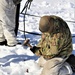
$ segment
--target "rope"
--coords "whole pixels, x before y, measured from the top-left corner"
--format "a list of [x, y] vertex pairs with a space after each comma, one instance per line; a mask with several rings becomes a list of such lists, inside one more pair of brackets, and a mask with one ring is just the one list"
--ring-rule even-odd
[[[19, 31], [24, 32], [35, 35], [41, 35], [41, 34], [29, 32], [24, 30], [24, 31], [19, 29]], [[31, 16], [38, 17], [40, 18], [42, 16], [33, 15], [29, 14], [25, 13], [27, 14], [21, 13], [20, 14]], [[65, 21], [75, 23], [75, 21], [71, 21], [67, 20]], [[75, 36], [72, 36], [72, 38], [75, 38]], [[25, 20], [24, 19], [24, 21], [25, 21]]]
[[[31, 16], [38, 17], [40, 18], [41, 16], [34, 15], [28, 14], [27, 13], [27, 9], [29, 9], [32, 1], [34, 0], [27, 0], [23, 9], [20, 14], [24, 15], [24, 19], [23, 17], [24, 21], [23, 19], [24, 25], [24, 31], [22, 30], [18, 30], [24, 32], [24, 37], [26, 40], [26, 36], [25, 33], [27, 33], [35, 35], [41, 35], [41, 34], [29, 32], [27, 31], [25, 31], [25, 15]], [[65, 20], [67, 22], [75, 23], [75, 21]], [[71, 36], [74, 38], [75, 36]], [[25, 12], [24, 13], [24, 11], [25, 11]]]
[[[27, 1], [26, 1], [25, 5], [21, 12], [21, 15], [25, 9], [28, 8], [29, 9], [32, 1], [34, 0], [29, 0]], [[26, 14], [25, 12], [24, 15]]]
[[[29, 33], [27, 34], [31, 34], [41, 36], [43, 34], [36, 33], [25, 31], [19, 29], [19, 31]], [[75, 38], [74, 34], [73, 36], [72, 34], [72, 38]]]
[[[23, 20], [23, 23], [24, 23], [24, 37], [26, 41], [26, 35], [25, 35], [25, 16], [27, 12], [27, 9], [29, 9], [32, 1], [32, 0], [27, 0], [23, 9], [22, 9], [21, 14], [24, 12], [24, 18], [23, 18], [24, 20]], [[24, 11], [25, 11], [25, 12]]]
[[[33, 15], [26, 13], [25, 15], [37, 17], [41, 18], [41, 16]], [[67, 22], [75, 23], [75, 21], [65, 20]], [[22, 13], [19, 13], [23, 15], [24, 15], [23, 11]]]
[[43, 34], [36, 33], [25, 31], [19, 29], [19, 31], [24, 32], [30, 34], [37, 35], [41, 36]]
[[72, 36], [72, 38], [75, 38], [75, 36]]

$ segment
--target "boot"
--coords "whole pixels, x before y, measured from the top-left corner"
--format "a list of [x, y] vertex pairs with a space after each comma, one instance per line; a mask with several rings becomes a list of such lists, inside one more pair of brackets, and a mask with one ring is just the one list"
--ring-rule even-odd
[[2, 42], [0, 42], [0, 45], [7, 45], [7, 41], [6, 40]]
[[73, 54], [72, 53], [66, 61], [70, 64], [70, 65], [74, 73], [75, 71], [75, 55]]

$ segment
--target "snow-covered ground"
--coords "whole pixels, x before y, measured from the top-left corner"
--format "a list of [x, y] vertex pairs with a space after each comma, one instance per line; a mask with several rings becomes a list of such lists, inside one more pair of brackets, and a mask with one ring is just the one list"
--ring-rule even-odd
[[[39, 31], [39, 21], [41, 16], [46, 15], [55, 15], [59, 16], [65, 20], [68, 24], [72, 34], [72, 36], [75, 36], [75, 23], [73, 23], [74, 20], [75, 22], [75, 0], [53, 0], [55, 1], [51, 0], [33, 0], [32, 4], [31, 5], [30, 9], [28, 9], [27, 13], [32, 15], [36, 15], [34, 16], [32, 16], [26, 15], [25, 22], [26, 23], [25, 30], [29, 32], [36, 33], [40, 33], [38, 34], [42, 33]], [[30, 50], [29, 47], [25, 47], [21, 45], [18, 45], [14, 47], [0, 46], [0, 75], [39, 75], [42, 69], [37, 65], [37, 64], [39, 57], [35, 56]], [[17, 40], [22, 43], [25, 39], [24, 38], [24, 33], [19, 30], [23, 30], [24, 29], [23, 20], [23, 16], [21, 13], [20, 15], [19, 29], [18, 33]], [[38, 42], [40, 38], [40, 36], [39, 35], [35, 35], [26, 33], [25, 36], [26, 34], [26, 38], [30, 39], [31, 46], [32, 45], [36, 45]], [[73, 39], [73, 52], [71, 53], [75, 54], [75, 37], [71, 38]], [[21, 8], [20, 12], [22, 10], [25, 4], [26, 0], [22, 0], [21, 4]], [[69, 22], [70, 20], [71, 22]], [[35, 17], [36, 16], [38, 17]]]

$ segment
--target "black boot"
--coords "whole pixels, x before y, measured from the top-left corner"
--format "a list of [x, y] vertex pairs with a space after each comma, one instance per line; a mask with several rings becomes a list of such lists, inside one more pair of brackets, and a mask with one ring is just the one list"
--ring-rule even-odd
[[6, 40], [2, 42], [0, 42], [0, 45], [7, 45], [7, 41]]
[[[17, 45], [15, 45], [11, 46], [7, 44], [7, 40], [6, 40], [2, 42], [0, 42], [1, 47], [3, 45], [10, 47], [13, 47]], [[16, 43], [20, 45], [21, 43], [20, 42]]]
[[66, 61], [70, 64], [70, 65], [74, 73], [75, 71], [75, 55], [73, 54], [72, 53]]

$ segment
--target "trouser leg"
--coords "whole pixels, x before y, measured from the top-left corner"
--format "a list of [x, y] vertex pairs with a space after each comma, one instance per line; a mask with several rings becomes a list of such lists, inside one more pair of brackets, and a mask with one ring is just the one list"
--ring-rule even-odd
[[[47, 60], [45, 58], [44, 60], [46, 60], [46, 62], [44, 63], [43, 69], [40, 75], [59, 75], [58, 72], [60, 68], [62, 67], [62, 65], [60, 65], [60, 62], [62, 61], [62, 59], [60, 59], [60, 62], [58, 61], [58, 59], [54, 59], [54, 58], [53, 59]], [[58, 64], [58, 65], [57, 64]], [[57, 66], [56, 65], [57, 65]], [[60, 66], [59, 65], [60, 65]]]
[[40, 59], [39, 63], [42, 67], [43, 68], [41, 74], [39, 75], [72, 75], [72, 70], [69, 64], [64, 61], [66, 59], [59, 58], [55, 58], [48, 60], [47, 60], [42, 57], [41, 59], [40, 57], [41, 61]]
[[6, 41], [5, 40], [4, 34], [2, 26], [2, 22], [0, 20], [0, 42]]
[[47, 60], [44, 59], [42, 55], [39, 59], [38, 64], [40, 67], [44, 67], [44, 66], [47, 61]]
[[0, 18], [2, 22], [2, 26], [4, 35], [6, 40], [7, 40], [7, 44], [11, 46], [14, 45], [18, 44], [17, 43], [15, 34], [14, 29], [15, 31], [15, 19], [16, 11], [16, 7], [13, 2], [12, 0], [0, 0], [1, 4], [0, 3], [1, 8], [0, 6], [1, 14], [0, 15], [1, 17]]

